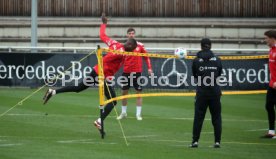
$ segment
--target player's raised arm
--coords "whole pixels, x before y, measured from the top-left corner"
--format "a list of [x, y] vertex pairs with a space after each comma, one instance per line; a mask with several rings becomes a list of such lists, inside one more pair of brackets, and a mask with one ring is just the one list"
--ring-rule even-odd
[[106, 25], [108, 20], [106, 16], [105, 17], [105, 13], [102, 13], [101, 19], [102, 21], [102, 23], [100, 27], [100, 39], [109, 46], [110, 46], [113, 40], [106, 35]]

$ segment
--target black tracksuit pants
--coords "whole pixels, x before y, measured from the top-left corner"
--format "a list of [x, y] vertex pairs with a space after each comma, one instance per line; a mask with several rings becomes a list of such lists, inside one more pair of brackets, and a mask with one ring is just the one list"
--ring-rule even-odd
[[221, 107], [220, 96], [216, 97], [208, 97], [196, 96], [195, 105], [195, 110], [193, 128], [193, 142], [198, 142], [200, 135], [203, 123], [208, 106], [211, 114], [212, 122], [214, 129], [215, 142], [219, 142], [220, 144], [221, 138], [222, 126], [221, 111]]
[[270, 87], [269, 87], [267, 91], [266, 100], [266, 110], [268, 115], [269, 129], [270, 130], [275, 130], [275, 114], [276, 98], [276, 89], [274, 89]]
[[[56, 90], [57, 95], [58, 94], [61, 93], [70, 92], [74, 92], [78, 93], [90, 87], [86, 85], [85, 85], [82, 80], [77, 86], [66, 86]], [[113, 87], [111, 86], [105, 81], [104, 86], [104, 92], [107, 99], [110, 99], [116, 97], [116, 94]], [[104, 109], [103, 118], [102, 120], [104, 120], [109, 114], [117, 103], [118, 102], [114, 101], [107, 104]], [[90, 75], [94, 80], [95, 82], [96, 81], [97, 73], [93, 70]], [[98, 83], [94, 82], [93, 84], [97, 84]], [[90, 82], [89, 85], [92, 85]]]

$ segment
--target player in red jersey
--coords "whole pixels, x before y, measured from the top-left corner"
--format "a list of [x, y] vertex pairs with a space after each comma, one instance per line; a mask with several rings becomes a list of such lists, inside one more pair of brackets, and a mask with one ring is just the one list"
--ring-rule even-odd
[[[122, 64], [124, 59], [124, 56], [115, 54], [109, 52], [108, 54], [103, 57], [103, 70], [105, 77], [104, 92], [107, 99], [110, 99], [116, 97], [116, 95], [112, 85], [109, 84], [108, 79], [113, 76], [114, 76], [117, 71], [118, 71]], [[88, 77], [81, 82], [76, 86], [66, 86], [56, 90], [52, 89], [48, 89], [43, 99], [44, 100], [44, 104], [46, 104], [50, 98], [54, 95], [61, 93], [70, 92], [75, 92], [77, 93], [82, 91], [88, 88], [89, 86], [97, 84], [98, 70], [98, 65], [94, 65], [92, 72], [90, 73], [90, 77]], [[126, 43], [122, 44], [116, 41], [111, 39], [106, 35], [105, 30], [107, 22], [107, 18], [106, 18], [103, 13], [102, 20], [103, 24], [101, 24], [100, 29], [100, 37], [102, 41], [108, 45], [109, 49], [114, 50], [118, 50], [131, 52], [132, 51], [137, 47], [137, 43], [135, 39], [131, 38], [126, 41]], [[117, 103], [118, 102], [114, 101], [112, 102], [107, 104], [104, 108], [103, 114], [102, 116], [102, 120], [104, 120], [112, 110]], [[100, 130], [101, 130], [101, 120], [99, 117], [94, 123], [95, 126]], [[92, 76], [92, 81], [91, 79]]]
[[[142, 91], [141, 83], [139, 82], [143, 82], [138, 78], [142, 75], [143, 62], [143, 58], [144, 59], [147, 65], [149, 75], [152, 74], [152, 70], [151, 63], [149, 57], [142, 57], [144, 58], [137, 56], [126, 56], [124, 60], [124, 67], [122, 76], [126, 79], [124, 83], [122, 83], [122, 95], [127, 95], [129, 90], [130, 86], [133, 86], [136, 91], [137, 94], [140, 94]], [[137, 97], [136, 104], [136, 116], [137, 120], [142, 120], [141, 114], [142, 106], [142, 99], [141, 97]], [[121, 114], [116, 118], [119, 120], [127, 117], [127, 98], [126, 98], [122, 100], [122, 109]], [[143, 44], [141, 42], [137, 42], [137, 47], [134, 51], [134, 52], [141, 53], [147, 53], [146, 49], [145, 49]], [[135, 29], [130, 27], [127, 31], [127, 35], [128, 39], [133, 38], [135, 38]]]
[[271, 138], [275, 136], [275, 115], [276, 97], [276, 30], [269, 30], [264, 33], [265, 36], [265, 40], [267, 44], [270, 48], [269, 57], [269, 62], [270, 78], [269, 87], [267, 91], [266, 100], [266, 109], [268, 116], [269, 129], [267, 135], [266, 133], [265, 137]]

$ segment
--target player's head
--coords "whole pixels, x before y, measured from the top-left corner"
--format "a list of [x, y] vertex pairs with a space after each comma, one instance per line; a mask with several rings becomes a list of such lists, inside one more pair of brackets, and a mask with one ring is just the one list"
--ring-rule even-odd
[[130, 38], [135, 38], [135, 29], [131, 27], [129, 29], [128, 27], [127, 33], [127, 37]]
[[269, 30], [264, 33], [265, 37], [265, 41], [269, 47], [271, 47], [275, 45], [276, 43], [276, 30]]
[[131, 52], [137, 47], [137, 43], [135, 39], [133, 38], [127, 38], [129, 39], [125, 42], [124, 47], [125, 51], [130, 52]]
[[204, 50], [210, 50], [211, 48], [211, 40], [208, 38], [203, 38], [201, 41], [201, 49]]

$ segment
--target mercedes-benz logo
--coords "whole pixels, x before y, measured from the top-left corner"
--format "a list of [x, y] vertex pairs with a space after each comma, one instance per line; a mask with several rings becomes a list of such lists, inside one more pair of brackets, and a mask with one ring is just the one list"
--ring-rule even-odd
[[204, 71], [204, 67], [200, 66], [202, 67], [199, 67], [199, 71]]
[[184, 84], [187, 78], [188, 70], [186, 63], [182, 60], [177, 59], [173, 58], [168, 58], [170, 59], [165, 60], [162, 65], [161, 69], [162, 77], [164, 77], [163, 80], [166, 84], [167, 85], [173, 87], [178, 87]]

